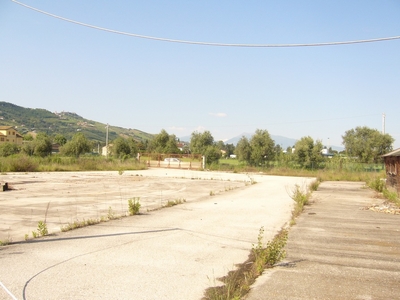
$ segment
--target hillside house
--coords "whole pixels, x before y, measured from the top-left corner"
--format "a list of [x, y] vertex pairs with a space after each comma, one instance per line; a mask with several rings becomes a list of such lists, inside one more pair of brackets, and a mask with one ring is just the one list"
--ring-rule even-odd
[[386, 172], [386, 183], [387, 187], [395, 189], [399, 194], [400, 192], [400, 148], [393, 151], [382, 156], [384, 160]]
[[7, 142], [14, 143], [18, 145], [22, 145], [23, 141], [23, 137], [11, 126], [0, 126], [0, 143], [5, 143]]

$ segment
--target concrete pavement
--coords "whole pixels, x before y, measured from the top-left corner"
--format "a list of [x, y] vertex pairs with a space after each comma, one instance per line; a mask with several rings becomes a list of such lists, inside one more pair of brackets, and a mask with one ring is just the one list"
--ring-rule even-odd
[[370, 205], [382, 202], [384, 200], [374, 198], [374, 192], [364, 187], [363, 183], [349, 182], [323, 182], [312, 198], [314, 202], [311, 206], [307, 206], [303, 214], [299, 217], [295, 226], [290, 229], [287, 247], [287, 259], [274, 268], [267, 270], [254, 284], [245, 300], [286, 299], [306, 300], [313, 299], [353, 299], [362, 300], [385, 299], [400, 299], [400, 215], [394, 215], [365, 210]]
[[[0, 299], [54, 299], [201, 299], [206, 288], [220, 284], [216, 279], [225, 275], [239, 263], [246, 261], [252, 244], [256, 243], [259, 230], [263, 225], [265, 229], [265, 240], [271, 239], [282, 226], [289, 221], [293, 204], [288, 191], [296, 184], [305, 186], [313, 179], [257, 175], [251, 177], [258, 183], [218, 193], [214, 196], [206, 196], [210, 188], [205, 186], [201, 197], [177, 206], [154, 211], [145, 212], [141, 215], [122, 219], [21, 243], [0, 247]], [[187, 180], [201, 184], [218, 180], [240, 181], [245, 175], [208, 172], [158, 171], [164, 180], [168, 176], [179, 178], [187, 176]], [[142, 174], [158, 175], [151, 172]]]

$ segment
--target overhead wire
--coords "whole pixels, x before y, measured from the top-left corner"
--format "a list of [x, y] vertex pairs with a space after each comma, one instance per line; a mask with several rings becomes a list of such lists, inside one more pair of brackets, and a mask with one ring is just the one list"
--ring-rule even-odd
[[310, 43], [282, 44], [252, 44], [230, 43], [225, 43], [205, 42], [185, 40], [165, 38], [161, 37], [150, 36], [126, 32], [97, 26], [81, 22], [50, 13], [22, 3], [15, 0], [11, 0], [12, 2], [32, 10], [51, 17], [71, 23], [82, 26], [102, 31], [138, 38], [166, 42], [175, 43], [197, 45], [206, 46], [229, 47], [265, 48], [278, 48], [301, 47], [310, 47], [331, 46], [346, 45], [379, 42], [395, 40], [400, 39], [400, 36], [396, 36], [379, 38], [347, 41], [332, 42]]

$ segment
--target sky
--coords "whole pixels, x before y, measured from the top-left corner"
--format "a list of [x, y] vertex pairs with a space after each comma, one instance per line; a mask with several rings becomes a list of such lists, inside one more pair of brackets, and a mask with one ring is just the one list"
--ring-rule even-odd
[[[101, 30], [53, 17], [23, 6], [12, 0], [0, 0], [0, 100], [25, 107], [46, 109], [52, 112], [73, 112], [85, 118], [119, 127], [132, 128], [156, 134], [163, 129], [179, 137], [189, 136], [194, 132], [210, 131], [216, 141], [225, 140], [261, 129], [271, 134], [297, 139], [308, 135], [328, 146], [341, 146], [344, 133], [361, 125], [388, 133], [395, 139], [394, 150], [400, 146], [400, 39], [375, 42], [321, 46], [275, 47], [239, 47], [231, 44], [262, 45], [315, 44], [354, 41], [400, 36], [400, 0], [311, 1], [286, 0], [276, 1], [183, 1], [71, 0], [65, 1], [43, 0], [23, 0], [19, 2], [57, 16], [114, 31]], [[201, 44], [191, 44], [141, 38], [133, 35], [197, 42]], [[213, 46], [206, 43], [224, 44], [226, 46]]]

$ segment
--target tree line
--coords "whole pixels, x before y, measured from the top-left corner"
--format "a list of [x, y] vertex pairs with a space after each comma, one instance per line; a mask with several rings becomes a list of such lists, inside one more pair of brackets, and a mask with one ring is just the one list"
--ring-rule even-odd
[[[192, 133], [189, 143], [180, 143], [179, 139], [173, 134], [169, 134], [163, 128], [160, 133], [155, 135], [153, 139], [145, 142], [139, 142], [131, 138], [119, 137], [110, 142], [110, 156], [122, 159], [135, 158], [139, 152], [173, 154], [200, 154], [206, 157], [206, 165], [218, 164], [222, 157], [229, 158], [233, 153], [237, 160], [251, 166], [266, 166], [275, 161], [290, 160], [295, 162], [303, 168], [309, 168], [324, 162], [327, 158], [321, 153], [324, 148], [321, 140], [315, 140], [309, 136], [302, 137], [294, 146], [283, 150], [280, 145], [276, 144], [267, 130], [257, 129], [250, 139], [243, 136], [236, 145], [226, 144], [222, 141], [216, 141], [209, 131], [200, 132], [196, 131]], [[24, 142], [22, 146], [11, 143], [0, 143], [0, 156], [4, 157], [19, 153], [34, 156], [44, 157], [52, 154], [53, 143], [59, 145], [61, 155], [78, 157], [83, 154], [94, 151], [97, 142], [91, 141], [82, 133], [78, 132], [69, 140], [61, 134], [50, 136], [44, 133], [38, 133], [35, 137], [30, 134], [24, 135]], [[355, 127], [357, 128], [346, 131], [342, 137], [345, 150], [340, 155], [355, 159], [362, 163], [377, 163], [382, 162], [381, 156], [391, 151], [394, 140], [389, 134], [384, 134], [375, 129], [364, 127]], [[334, 153], [329, 148], [327, 152]]]

